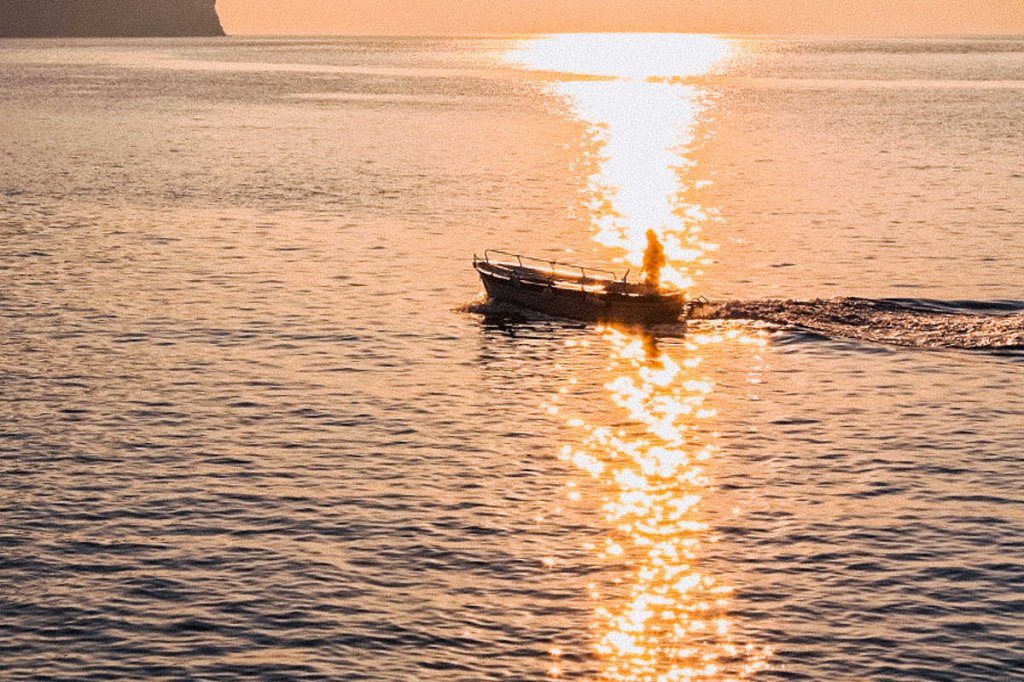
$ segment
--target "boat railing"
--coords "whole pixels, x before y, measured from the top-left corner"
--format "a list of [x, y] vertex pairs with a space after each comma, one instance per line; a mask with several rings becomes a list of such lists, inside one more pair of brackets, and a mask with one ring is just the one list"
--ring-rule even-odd
[[[589, 281], [612, 282], [621, 282], [625, 283], [628, 277], [629, 271], [621, 278], [613, 271], [601, 268], [591, 267], [549, 259], [542, 259], [500, 250], [489, 249], [484, 251], [484, 262], [491, 264], [491, 254], [515, 259], [518, 266], [525, 269], [543, 270], [529, 265], [529, 263], [536, 263], [548, 266], [548, 271], [553, 275], [563, 274], [575, 276], [576, 271], [580, 271], [581, 285]], [[513, 264], [499, 261], [499, 263], [509, 265]], [[593, 276], [589, 273], [608, 276]], [[474, 253], [474, 263], [478, 258]]]

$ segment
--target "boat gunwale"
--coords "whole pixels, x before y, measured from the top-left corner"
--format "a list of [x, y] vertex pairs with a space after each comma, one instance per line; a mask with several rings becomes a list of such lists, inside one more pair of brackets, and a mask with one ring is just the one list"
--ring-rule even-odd
[[[528, 271], [545, 272], [540, 269], [524, 264], [523, 260], [537, 263], [541, 263], [550, 266], [549, 272], [553, 275], [565, 274], [565, 279], [575, 275], [575, 270], [579, 270], [583, 279], [591, 279], [603, 281], [621, 282], [629, 285], [628, 278], [630, 270], [627, 270], [621, 279], [614, 271], [596, 266], [589, 266], [550, 259], [543, 259], [524, 255], [512, 252], [494, 249], [486, 249], [482, 261], [474, 253], [474, 265], [478, 262], [509, 267], [518, 267]], [[490, 254], [496, 254], [504, 256], [509, 256], [516, 259], [516, 263], [500, 261], [491, 262]], [[611, 277], [595, 277], [591, 278], [586, 275], [587, 271], [609, 275]], [[554, 266], [562, 266], [571, 270], [559, 270]]]

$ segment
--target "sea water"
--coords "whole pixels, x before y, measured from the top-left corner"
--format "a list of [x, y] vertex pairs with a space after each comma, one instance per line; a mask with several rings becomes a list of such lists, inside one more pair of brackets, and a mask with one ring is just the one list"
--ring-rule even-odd
[[[665, 679], [1019, 680], [1024, 669], [1024, 365], [1019, 354], [1024, 303], [1024, 42], [1019, 38], [832, 40], [610, 35], [523, 38], [0, 41], [0, 676], [4, 679]], [[482, 315], [472, 257], [491, 247], [624, 269], [636, 267], [636, 233], [650, 226], [670, 242], [674, 278], [711, 302], [694, 322], [646, 331], [578, 325], [516, 313]]]

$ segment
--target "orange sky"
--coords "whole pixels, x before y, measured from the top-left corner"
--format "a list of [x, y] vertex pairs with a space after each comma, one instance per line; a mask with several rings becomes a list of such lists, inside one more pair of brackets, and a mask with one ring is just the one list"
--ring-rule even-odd
[[368, 34], [431, 35], [476, 33], [493, 34], [592, 31], [650, 31], [732, 33], [781, 33], [881, 35], [1024, 33], [1024, 0], [747, 0], [218, 0], [217, 6], [226, 30], [231, 34]]

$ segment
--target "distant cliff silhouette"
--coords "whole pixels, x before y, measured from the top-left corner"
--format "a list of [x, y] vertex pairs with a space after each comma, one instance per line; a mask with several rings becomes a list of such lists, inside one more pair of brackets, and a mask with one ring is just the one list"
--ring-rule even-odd
[[225, 35], [214, 5], [217, 0], [0, 0], [0, 37], [102, 37], [183, 36], [218, 36]]

